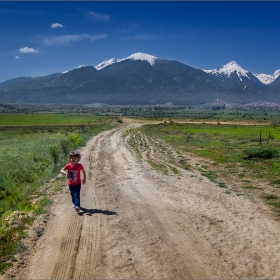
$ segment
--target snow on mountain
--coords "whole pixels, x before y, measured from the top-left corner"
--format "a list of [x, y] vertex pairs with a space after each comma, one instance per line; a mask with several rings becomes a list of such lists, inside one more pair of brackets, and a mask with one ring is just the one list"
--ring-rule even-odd
[[117, 63], [125, 59], [119, 59], [111, 58], [111, 59], [103, 61], [103, 62], [95, 66], [95, 69], [100, 70], [105, 67], [106, 67], [115, 63]]
[[[243, 78], [250, 79], [248, 75], [249, 71], [243, 69], [236, 61], [232, 61], [219, 68], [211, 70], [203, 69], [204, 72], [213, 74], [217, 76], [230, 78], [231, 74], [235, 72], [238, 76], [241, 82]], [[136, 60], [147, 61], [150, 65], [154, 65], [156, 61], [162, 59], [155, 56], [139, 52], [137, 52], [125, 58], [119, 59], [113, 58], [104, 61], [94, 67], [95, 69], [100, 70], [106, 67], [115, 63], [118, 63], [122, 61], [130, 59], [131, 60]], [[276, 80], [280, 75], [280, 69], [275, 71], [272, 75], [262, 74], [252, 74], [257, 78], [264, 84], [270, 84]], [[78, 65], [77, 69], [87, 66], [83, 64], [79, 66]], [[64, 71], [61, 73], [66, 73], [70, 71]]]
[[115, 63], [121, 62], [121, 61], [130, 59], [133, 60], [137, 60], [146, 61], [152, 65], [154, 65], [156, 60], [161, 58], [159, 58], [148, 54], [138, 52], [138, 53], [133, 54], [126, 58], [121, 59], [117, 59], [113, 58], [108, 60], [106, 60], [95, 66], [95, 69], [100, 70], [105, 67], [106, 67]]
[[79, 69], [87, 66], [84, 64], [81, 65], [76, 68]]
[[[75, 69], [79, 69], [87, 66], [88, 65], [83, 64], [81, 65], [80, 65]], [[65, 74], [69, 72], [69, 70], [66, 70], [60, 73]]]
[[138, 53], [133, 54], [125, 59], [137, 60], [146, 61], [150, 63], [152, 65], [154, 65], [156, 60], [160, 58], [151, 55], [138, 52]]
[[262, 83], [267, 85], [273, 83], [280, 75], [280, 69], [278, 70], [276, 70], [272, 75], [262, 74], [254, 74], [254, 76], [256, 76]]
[[241, 81], [242, 81], [242, 78], [246, 77], [244, 78], [250, 79], [250, 78], [247, 74], [250, 72], [246, 70], [245, 70], [241, 67], [239, 65], [236, 61], [232, 61], [217, 69], [210, 70], [204, 69], [203, 71], [207, 73], [210, 73], [217, 76], [221, 76], [221, 77], [225, 76], [228, 78], [235, 72], [238, 76]]

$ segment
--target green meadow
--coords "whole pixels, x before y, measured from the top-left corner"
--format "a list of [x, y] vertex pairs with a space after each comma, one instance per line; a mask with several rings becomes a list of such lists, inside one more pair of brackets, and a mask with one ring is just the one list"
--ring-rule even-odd
[[155, 136], [160, 138], [184, 152], [192, 153], [200, 157], [204, 157], [213, 161], [215, 166], [222, 164], [230, 169], [235, 166], [239, 165], [244, 167], [251, 176], [269, 179], [272, 183], [280, 181], [280, 175], [279, 171], [280, 167], [279, 155], [280, 147], [280, 127], [268, 123], [267, 125], [247, 125], [211, 124], [207, 124], [203, 123], [199, 124], [179, 123], [172, 122], [170, 123], [163, 123], [155, 125], [147, 125], [142, 128], [145, 133]]
[[84, 146], [88, 139], [102, 131], [109, 129], [115, 126], [117, 122], [110, 118], [98, 117], [91, 115], [48, 115], [50, 114], [38, 115], [0, 115], [0, 166], [0, 271], [8, 267], [13, 259], [14, 254], [24, 249], [20, 241], [25, 234], [24, 230], [34, 219], [36, 215], [43, 212], [46, 205], [51, 202], [48, 197], [47, 190], [41, 187], [52, 178], [59, 174], [60, 169], [67, 163], [67, 155], [69, 151]]
[[68, 114], [12, 114], [10, 115], [6, 114], [2, 114], [0, 117], [0, 125], [37, 125], [75, 125], [86, 124], [98, 121], [98, 117], [93, 115], [87, 114], [74, 115]]

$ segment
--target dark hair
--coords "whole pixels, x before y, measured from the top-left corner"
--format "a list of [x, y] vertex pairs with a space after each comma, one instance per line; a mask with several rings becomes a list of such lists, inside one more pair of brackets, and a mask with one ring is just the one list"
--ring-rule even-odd
[[79, 151], [77, 150], [70, 152], [68, 156], [68, 159], [70, 159], [70, 157], [75, 156], [79, 159], [77, 160], [80, 161], [81, 157], [81, 155]]

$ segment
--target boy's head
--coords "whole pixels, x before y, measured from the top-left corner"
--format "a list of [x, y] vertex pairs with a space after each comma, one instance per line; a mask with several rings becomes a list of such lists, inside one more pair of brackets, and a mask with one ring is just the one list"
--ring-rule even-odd
[[69, 161], [71, 159], [69, 158], [76, 157], [77, 158], [77, 162], [79, 162], [81, 158], [81, 155], [79, 151], [77, 150], [70, 152], [68, 156]]

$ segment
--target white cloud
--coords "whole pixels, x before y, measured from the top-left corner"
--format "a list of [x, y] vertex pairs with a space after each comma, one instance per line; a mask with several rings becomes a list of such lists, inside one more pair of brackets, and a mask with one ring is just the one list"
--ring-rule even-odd
[[20, 57], [18, 56], [13, 57], [16, 59], [20, 59]]
[[91, 18], [102, 21], [107, 22], [110, 20], [110, 16], [108, 15], [98, 13], [92, 12], [88, 12], [88, 16]]
[[75, 42], [85, 40], [95, 41], [103, 39], [107, 37], [107, 34], [92, 35], [86, 34], [79, 34], [75, 35], [70, 35], [56, 36], [52, 36], [43, 38], [44, 43], [48, 45], [63, 45], [68, 44], [72, 42]]
[[64, 26], [62, 24], [58, 23], [53, 23], [51, 26], [51, 28], [55, 29], [56, 28], [63, 28]]
[[25, 48], [20, 48], [19, 51], [21, 53], [37, 53], [40, 51], [33, 49], [35, 48], [23, 47]]

